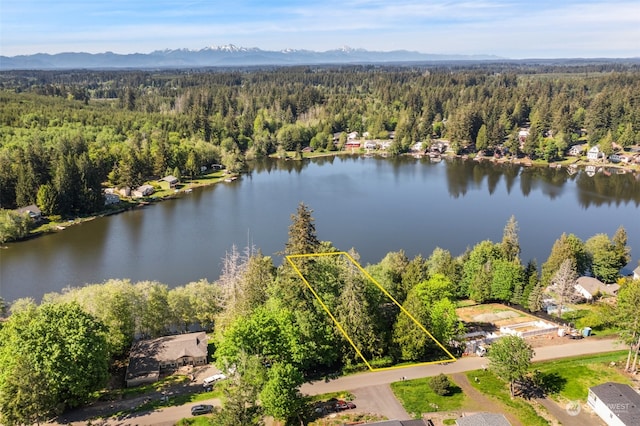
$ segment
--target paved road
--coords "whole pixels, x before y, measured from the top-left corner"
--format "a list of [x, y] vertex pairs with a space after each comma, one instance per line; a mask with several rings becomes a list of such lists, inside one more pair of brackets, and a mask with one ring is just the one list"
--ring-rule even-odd
[[[359, 401], [355, 400], [359, 407], [366, 408], [364, 400], [367, 391], [363, 389], [375, 387], [373, 395], [377, 392], [384, 392], [390, 383], [401, 380], [403, 376], [407, 379], [413, 379], [437, 375], [441, 373], [450, 374], [459, 373], [482, 368], [489, 364], [486, 358], [466, 357], [444, 365], [433, 365], [413, 367], [409, 367], [397, 370], [361, 373], [331, 380], [313, 382], [304, 384], [301, 389], [302, 393], [312, 395], [330, 392], [351, 391], [358, 395], [362, 395]], [[538, 361], [612, 351], [625, 348], [612, 340], [584, 339], [579, 341], [571, 341], [559, 345], [536, 348], [536, 353], [533, 360]], [[182, 418], [190, 417], [190, 407], [197, 404], [191, 403], [183, 406], [173, 407], [147, 412], [138, 413], [122, 418], [110, 418], [102, 422], [92, 422], [96, 425], [172, 425]], [[399, 416], [407, 415], [403, 408], [401, 412], [396, 412], [391, 401], [388, 408], [389, 414], [382, 413], [393, 419], [395, 413]], [[200, 403], [219, 405], [220, 400], [211, 400]], [[87, 420], [80, 422], [73, 422], [74, 425], [85, 425]]]
[[[401, 380], [403, 376], [407, 379], [413, 379], [434, 376], [441, 373], [450, 374], [480, 369], [488, 365], [488, 359], [473, 356], [463, 358], [451, 363], [443, 365], [438, 364], [423, 366], [411, 367], [395, 370], [375, 372], [368, 372], [356, 374], [331, 380], [317, 381], [304, 384], [301, 388], [301, 392], [305, 394], [314, 395], [331, 392], [357, 389], [369, 386], [377, 386], [392, 383]], [[533, 362], [589, 354], [613, 351], [625, 348], [613, 340], [585, 339], [577, 341], [572, 341], [559, 345], [536, 348]]]

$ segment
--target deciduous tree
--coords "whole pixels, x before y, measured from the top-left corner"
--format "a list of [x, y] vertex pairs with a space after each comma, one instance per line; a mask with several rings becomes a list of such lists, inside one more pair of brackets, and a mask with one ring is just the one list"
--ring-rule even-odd
[[[77, 303], [49, 304], [38, 306], [28, 305], [12, 314], [0, 330], [0, 392], [2, 421], [11, 424], [31, 423], [35, 420], [59, 413], [65, 409], [87, 402], [91, 394], [104, 386], [108, 377], [109, 350], [106, 327], [81, 309]], [[38, 399], [25, 396], [24, 391], [44, 394]], [[32, 389], [37, 383], [38, 389]]]
[[572, 299], [576, 292], [575, 290], [575, 286], [578, 276], [575, 269], [575, 264], [573, 259], [569, 258], [564, 260], [557, 272], [554, 275], [552, 279], [550, 288], [553, 290], [557, 297], [558, 304], [557, 305], [557, 317], [561, 319], [563, 306]]
[[528, 372], [534, 352], [530, 345], [523, 339], [517, 336], [506, 336], [501, 338], [492, 344], [487, 355], [490, 361], [489, 368], [499, 377], [509, 382], [511, 396], [514, 397], [514, 383], [519, 380], [522, 380]]

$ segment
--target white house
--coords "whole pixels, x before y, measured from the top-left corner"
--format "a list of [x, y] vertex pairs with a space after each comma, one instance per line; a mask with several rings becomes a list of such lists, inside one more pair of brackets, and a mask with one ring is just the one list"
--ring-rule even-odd
[[588, 150], [587, 155], [588, 160], [595, 161], [599, 160], [599, 159], [603, 158], [604, 154], [600, 151], [600, 148], [596, 145], [595, 145]]
[[572, 145], [568, 152], [568, 155], [578, 157], [582, 155], [585, 149], [585, 145], [583, 144]]
[[607, 295], [616, 296], [620, 287], [618, 284], [605, 284], [595, 278], [586, 276], [583, 276], [578, 278], [574, 287], [576, 292], [588, 300], [592, 300], [599, 295]]
[[377, 149], [377, 144], [376, 142], [371, 140], [367, 140], [366, 142], [365, 140], [364, 147], [366, 149]]
[[588, 399], [587, 403], [600, 418], [609, 426], [635, 426], [640, 425], [640, 395], [632, 388], [628, 385], [614, 382], [609, 382], [589, 388]]

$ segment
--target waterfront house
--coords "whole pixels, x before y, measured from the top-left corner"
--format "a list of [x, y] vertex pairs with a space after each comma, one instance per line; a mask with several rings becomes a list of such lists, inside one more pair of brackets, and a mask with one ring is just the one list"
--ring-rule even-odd
[[205, 332], [193, 333], [162, 337], [154, 339], [140, 341], [134, 344], [131, 349], [126, 375], [126, 383], [127, 387], [148, 383], [152, 383], [158, 380], [161, 372], [173, 370], [188, 365], [193, 366], [206, 365], [208, 353], [208, 339]]
[[[169, 175], [164, 177], [159, 181], [166, 183], [164, 184], [168, 184], [168, 188], [171, 189], [175, 188], [178, 183], [179, 183], [179, 179], [178, 178], [171, 175]], [[205, 169], [206, 171], [206, 166]]]
[[591, 161], [596, 161], [604, 157], [604, 154], [602, 153], [597, 145], [595, 145], [588, 150], [587, 155], [587, 159]]
[[146, 184], [139, 187], [132, 191], [132, 196], [135, 198], [141, 198], [153, 194], [154, 190], [153, 186], [149, 185], [150, 184]]
[[578, 144], [570, 147], [568, 154], [570, 156], [579, 157], [584, 153], [585, 149], [585, 144]]
[[589, 388], [588, 398], [587, 403], [600, 418], [609, 426], [635, 426], [640, 425], [640, 394], [628, 385], [614, 382], [608, 382], [603, 384]]
[[583, 276], [578, 278], [574, 287], [577, 293], [578, 293], [588, 301], [592, 300], [600, 295], [605, 295], [616, 296], [620, 286], [617, 284], [605, 284], [593, 277]]
[[42, 218], [42, 213], [40, 209], [34, 204], [28, 206], [17, 209], [16, 212], [20, 214], [28, 214], [31, 219], [37, 222], [41, 220]]
[[359, 141], [355, 140], [348, 140], [345, 145], [345, 148], [348, 149], [359, 149], [361, 145]]
[[366, 149], [377, 149], [377, 144], [376, 142], [371, 140], [367, 140], [366, 142], [365, 140], [364, 147]]

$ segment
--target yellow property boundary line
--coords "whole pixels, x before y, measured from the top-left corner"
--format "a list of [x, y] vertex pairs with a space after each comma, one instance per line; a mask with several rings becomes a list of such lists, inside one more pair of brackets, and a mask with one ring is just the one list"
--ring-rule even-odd
[[[370, 371], [382, 371], [426, 365], [430, 365], [438, 363], [446, 363], [456, 361], [456, 358], [418, 321], [383, 287], [369, 274], [367, 273], [361, 265], [346, 252], [324, 252], [322, 253], [290, 255], [285, 256], [295, 271], [315, 297], [343, 335], [354, 349], [359, 357], [361, 358]], [[377, 368], [373, 368], [363, 355], [343, 327], [335, 317], [296, 265], [293, 260], [297, 258], [304, 258], [328, 256], [338, 256], [340, 255], [344, 256], [360, 270], [368, 280], [372, 282], [404, 313], [446, 353], [449, 359], [397, 366]]]

